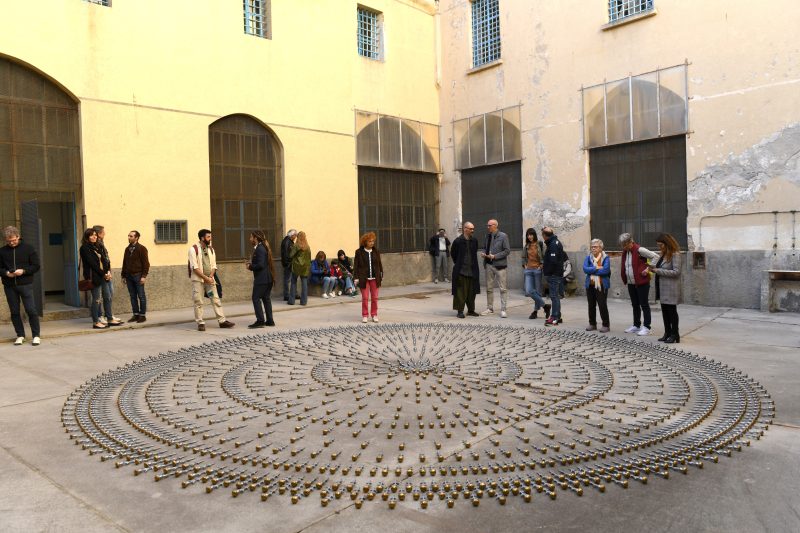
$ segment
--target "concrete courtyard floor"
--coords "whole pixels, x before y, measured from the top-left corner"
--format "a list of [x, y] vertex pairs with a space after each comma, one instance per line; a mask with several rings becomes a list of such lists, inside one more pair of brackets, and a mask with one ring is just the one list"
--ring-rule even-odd
[[[0, 342], [0, 531], [331, 531], [477, 531], [800, 531], [800, 315], [680, 305], [682, 349], [721, 361], [754, 378], [766, 387], [777, 405], [777, 416], [767, 435], [731, 458], [721, 456], [719, 463], [666, 480], [656, 477], [645, 486], [636, 484], [627, 490], [611, 485], [604, 495], [592, 490], [580, 497], [564, 491], [554, 502], [538, 494], [529, 505], [516, 500], [503, 507], [487, 500], [475, 509], [461, 501], [453, 510], [437, 503], [424, 510], [411, 501], [390, 511], [384, 503], [366, 504], [358, 511], [350, 500], [337, 500], [324, 509], [315, 497], [292, 506], [285, 497], [262, 502], [253, 496], [232, 499], [228, 491], [208, 495], [199, 490], [182, 489], [175, 479], [155, 483], [150, 475], [134, 477], [130, 468], [117, 469], [71, 444], [60, 423], [60, 410], [69, 393], [98, 374], [152, 354], [227, 337], [249, 335], [246, 325], [253, 320], [250, 303], [225, 304], [229, 318], [238, 324], [234, 330], [219, 330], [211, 319], [206, 333], [197, 332], [189, 309], [149, 313], [147, 324], [94, 332], [88, 319], [43, 323], [43, 344], [39, 347]], [[381, 323], [493, 323], [531, 328], [543, 328], [543, 320], [528, 320], [531, 304], [517, 291], [512, 291], [508, 319], [496, 315], [458, 320], [451, 309], [449, 286], [426, 284], [382, 289], [380, 307]], [[289, 307], [280, 301], [274, 302], [276, 330], [360, 324], [360, 300], [311, 298], [308, 307]], [[564, 329], [583, 329], [586, 324], [586, 304], [581, 296], [563, 301]], [[622, 330], [630, 324], [629, 303], [615, 299], [610, 302], [613, 335], [626, 337]], [[652, 343], [661, 333], [661, 313], [655, 312], [653, 335], [644, 339]], [[12, 337], [11, 325], [1, 324], [0, 336]], [[478, 296], [478, 311], [484, 308], [485, 294]]]

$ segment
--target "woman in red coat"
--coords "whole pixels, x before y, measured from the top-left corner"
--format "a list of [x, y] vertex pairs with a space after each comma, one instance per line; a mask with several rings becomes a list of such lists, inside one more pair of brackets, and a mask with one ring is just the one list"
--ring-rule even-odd
[[[383, 276], [383, 270], [379, 251], [375, 247], [376, 235], [372, 231], [361, 236], [359, 249], [354, 253], [354, 275], [355, 281], [361, 291], [362, 301], [362, 322], [367, 324], [370, 316], [373, 322], [378, 322], [378, 299], [379, 289]], [[371, 298], [371, 309], [368, 304]]]

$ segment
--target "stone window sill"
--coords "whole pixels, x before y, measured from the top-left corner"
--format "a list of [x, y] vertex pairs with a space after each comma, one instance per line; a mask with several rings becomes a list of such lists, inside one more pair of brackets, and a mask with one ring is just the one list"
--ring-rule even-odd
[[473, 68], [467, 71], [467, 75], [471, 75], [490, 69], [497, 67], [503, 64], [503, 59], [498, 59], [491, 62], [483, 64], [479, 66]]
[[658, 10], [655, 9], [642, 13], [641, 13], [612, 22], [606, 24], [600, 27], [602, 31], [606, 31], [614, 29], [618, 27], [622, 26], [647, 18], [657, 15], [657, 11]]

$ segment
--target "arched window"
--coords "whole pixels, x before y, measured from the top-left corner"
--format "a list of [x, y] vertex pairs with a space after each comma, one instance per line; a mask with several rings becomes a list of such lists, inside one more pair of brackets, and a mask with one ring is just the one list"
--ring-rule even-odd
[[282, 226], [283, 215], [282, 177], [280, 169], [280, 146], [272, 132], [252, 117], [237, 114], [224, 117], [209, 126], [211, 225], [217, 257], [222, 260], [236, 260], [250, 257], [248, 238], [250, 232], [257, 229], [264, 230], [273, 249], [283, 233]]

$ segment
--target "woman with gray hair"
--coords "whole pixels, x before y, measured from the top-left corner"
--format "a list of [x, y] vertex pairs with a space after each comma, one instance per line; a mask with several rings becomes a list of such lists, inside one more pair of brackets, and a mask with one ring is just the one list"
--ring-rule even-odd
[[657, 254], [635, 243], [630, 233], [624, 233], [619, 236], [619, 242], [623, 251], [621, 259], [621, 279], [627, 286], [633, 312], [633, 325], [625, 330], [626, 333], [634, 333], [640, 336], [650, 335], [651, 321], [651, 313], [649, 305], [650, 275], [648, 268], [648, 260], [657, 258]]
[[602, 325], [599, 331], [604, 334], [610, 331], [610, 325], [609, 314], [607, 304], [607, 297], [610, 286], [610, 259], [604, 251], [603, 241], [599, 239], [592, 239], [590, 243], [590, 252], [585, 259], [583, 266], [583, 270], [586, 275], [585, 286], [588, 304], [589, 324], [585, 331], [597, 331], [596, 308], [600, 310]]

